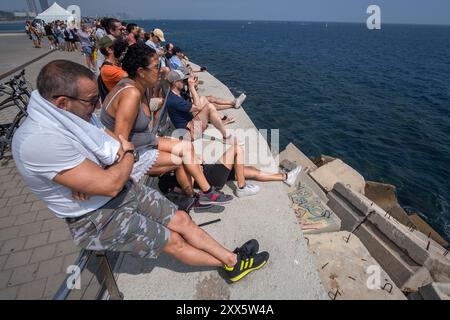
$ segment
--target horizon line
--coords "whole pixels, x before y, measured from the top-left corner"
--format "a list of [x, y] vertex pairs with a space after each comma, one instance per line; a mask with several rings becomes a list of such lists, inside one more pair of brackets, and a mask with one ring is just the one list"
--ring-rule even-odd
[[[128, 20], [144, 21], [148, 20], [163, 21], [204, 21], [213, 22], [217, 21], [222, 22], [293, 22], [316, 23], [331, 23], [354, 24], [366, 24], [366, 22], [356, 21], [328, 21], [296, 20], [276, 20], [254, 19], [201, 19], [197, 18], [189, 19], [185, 18], [181, 19], [175, 18], [126, 18], [125, 21]], [[410, 25], [433, 26], [450, 26], [450, 23], [446, 24], [434, 23], [423, 23], [401, 22], [382, 22], [382, 24], [393, 25]]]

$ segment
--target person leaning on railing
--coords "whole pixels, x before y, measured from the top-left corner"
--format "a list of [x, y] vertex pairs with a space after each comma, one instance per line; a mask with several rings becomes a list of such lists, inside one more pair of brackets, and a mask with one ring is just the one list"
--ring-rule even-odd
[[[176, 206], [155, 190], [133, 183], [130, 178], [137, 155], [133, 145], [120, 136], [120, 143], [109, 135], [93, 113], [99, 106], [98, 88], [95, 75], [85, 67], [70, 61], [56, 60], [44, 66], [38, 77], [37, 90], [32, 93], [29, 105], [29, 116], [15, 134], [12, 149], [17, 168], [29, 188], [60, 218], [65, 219], [76, 244], [88, 250], [115, 251], [128, 252], [143, 258], [157, 258], [161, 252], [166, 252], [184, 263], [195, 266], [213, 266], [225, 268], [230, 281], [238, 281], [251, 272], [265, 265], [269, 257], [267, 252], [257, 253], [260, 247], [255, 239], [232, 252], [221, 245], [192, 221], [187, 213], [177, 210]], [[139, 73], [152, 71], [140, 68]]]

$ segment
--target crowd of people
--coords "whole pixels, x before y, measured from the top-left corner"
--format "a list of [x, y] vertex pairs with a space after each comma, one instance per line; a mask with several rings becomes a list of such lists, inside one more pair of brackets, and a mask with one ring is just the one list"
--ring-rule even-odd
[[[68, 29], [64, 23], [58, 22], [46, 26], [46, 35], [53, 46], [62, 50], [75, 50], [77, 41], [86, 57], [86, 67], [67, 60], [52, 61], [42, 68], [37, 80], [37, 90], [33, 92], [29, 106], [29, 116], [14, 136], [12, 151], [19, 171], [32, 191], [39, 196], [56, 215], [66, 221], [76, 244], [86, 249], [122, 251], [132, 253], [144, 258], [155, 258], [164, 251], [186, 264], [197, 266], [215, 266], [224, 268], [232, 282], [238, 281], [251, 272], [262, 268], [269, 259], [269, 252], [260, 252], [258, 241], [253, 239], [232, 251], [224, 247], [194, 223], [187, 212], [191, 209], [203, 212], [232, 202], [234, 197], [221, 191], [227, 182], [235, 181], [237, 198], [257, 195], [261, 189], [247, 180], [284, 182], [293, 186], [301, 170], [300, 166], [288, 173], [269, 174], [244, 164], [244, 150], [225, 127], [236, 120], [221, 114], [222, 110], [241, 107], [246, 98], [244, 94], [235, 99], [227, 100], [212, 96], [201, 96], [198, 90], [202, 83], [196, 75], [207, 68], [194, 69], [179, 47], [167, 42], [164, 32], [157, 28], [148, 33], [134, 23], [127, 24], [113, 18], [104, 18], [92, 28], [82, 25], [80, 30]], [[217, 163], [205, 163], [197, 156], [193, 141], [201, 138], [210, 123], [222, 134], [222, 142], [229, 147]], [[161, 135], [158, 129], [159, 121], [165, 108], [174, 128], [183, 132], [182, 140]], [[137, 183], [145, 175], [159, 178], [159, 191]], [[187, 208], [172, 200], [174, 193], [192, 201], [193, 207]]]

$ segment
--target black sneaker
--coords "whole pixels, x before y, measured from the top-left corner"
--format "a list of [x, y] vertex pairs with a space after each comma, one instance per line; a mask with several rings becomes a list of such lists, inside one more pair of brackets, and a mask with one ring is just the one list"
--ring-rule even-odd
[[202, 205], [197, 199], [194, 206], [194, 212], [197, 213], [221, 213], [225, 211], [225, 207], [211, 204]]
[[224, 268], [227, 272], [229, 278], [231, 282], [236, 282], [240, 280], [253, 271], [257, 270], [263, 267], [267, 262], [269, 258], [269, 252], [262, 252], [248, 257], [244, 257], [238, 254], [236, 266], [232, 267], [224, 266]]
[[233, 196], [224, 194], [223, 192], [217, 190], [213, 187], [212, 186], [211, 192], [207, 193], [200, 192], [199, 195], [199, 200], [200, 204], [205, 205], [210, 204], [214, 204], [218, 205], [227, 204], [231, 202], [233, 198]]
[[240, 255], [242, 257], [249, 257], [255, 255], [259, 250], [259, 244], [257, 240], [253, 239], [252, 239], [240, 247], [235, 249], [233, 252]]

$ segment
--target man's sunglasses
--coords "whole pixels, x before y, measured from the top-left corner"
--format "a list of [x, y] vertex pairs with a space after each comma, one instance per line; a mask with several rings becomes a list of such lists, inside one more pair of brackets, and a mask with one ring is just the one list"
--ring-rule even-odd
[[60, 97], [64, 97], [68, 98], [72, 100], [76, 100], [87, 103], [94, 107], [96, 107], [100, 101], [100, 96], [98, 96], [94, 99], [90, 100], [87, 100], [79, 98], [66, 95], [55, 95], [51, 98], [56, 99]]

